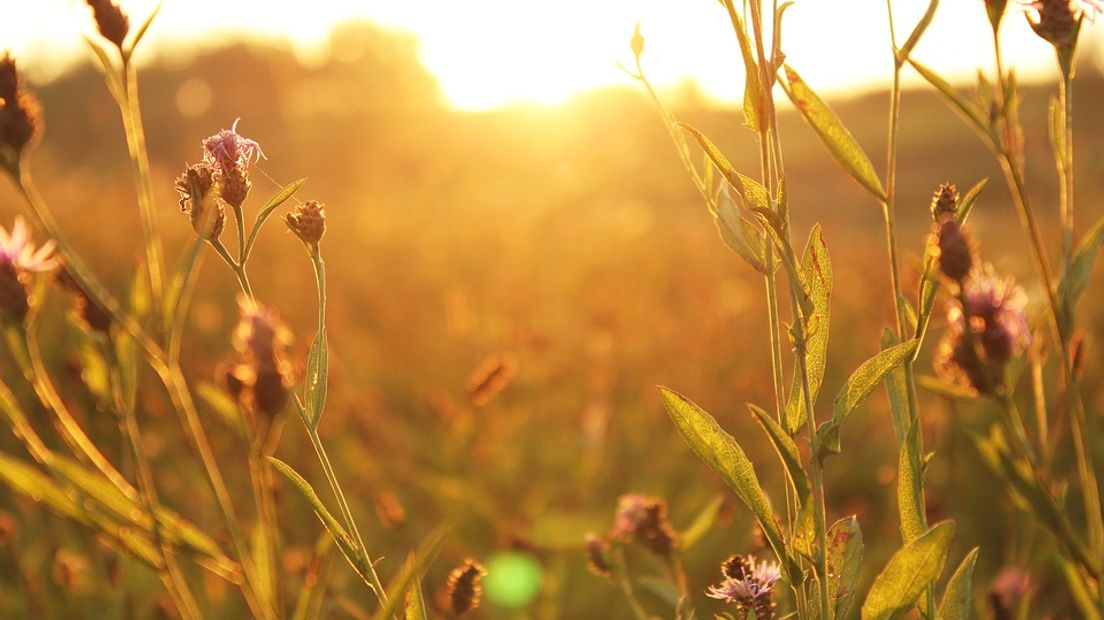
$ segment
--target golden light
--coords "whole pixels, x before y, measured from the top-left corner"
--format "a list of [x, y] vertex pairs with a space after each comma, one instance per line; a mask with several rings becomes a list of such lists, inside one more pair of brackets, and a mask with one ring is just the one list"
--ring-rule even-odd
[[[465, 2], [390, 2], [382, 0], [315, 0], [308, 4], [256, 0], [167, 0], [150, 36], [156, 57], [172, 59], [240, 37], [288, 41], [303, 61], [317, 64], [329, 58], [324, 43], [334, 25], [344, 20], [363, 19], [410, 32], [419, 39], [421, 59], [438, 80], [449, 103], [461, 109], [480, 110], [521, 103], [554, 104], [590, 88], [630, 83], [616, 63], [631, 61], [627, 41], [638, 19], [646, 38], [645, 65], [650, 78], [661, 88], [696, 82], [707, 96], [723, 102], [737, 102], [742, 96], [738, 53], [726, 16], [718, 4], [709, 0], [563, 0], [553, 3], [524, 0], [472, 0]], [[786, 11], [784, 50], [789, 60], [817, 88], [829, 94], [854, 93], [884, 86], [891, 73], [886, 6], [881, 0], [850, 0], [846, 3], [800, 0]], [[0, 45], [28, 59], [29, 69], [46, 78], [73, 63], [87, 61], [80, 36], [91, 28], [85, 5], [75, 0], [42, 0], [22, 5], [18, 18], [0, 22]], [[973, 80], [978, 67], [990, 69], [992, 56], [985, 18], [982, 0], [942, 3], [933, 25], [914, 55], [952, 79]], [[1009, 14], [1004, 24], [1005, 54], [1026, 80], [1048, 78], [1054, 74], [1052, 52], [1029, 31], [1022, 15]], [[903, 39], [924, 9], [925, 2], [895, 2], [898, 37]], [[141, 20], [157, 3], [153, 0], [122, 0], [133, 20]], [[1099, 54], [1102, 27], [1089, 26], [1085, 56]]]

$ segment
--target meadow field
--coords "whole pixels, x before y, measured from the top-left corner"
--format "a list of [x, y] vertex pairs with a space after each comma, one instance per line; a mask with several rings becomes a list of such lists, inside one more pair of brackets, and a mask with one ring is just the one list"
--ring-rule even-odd
[[[775, 411], [765, 279], [725, 246], [646, 91], [634, 80], [553, 106], [519, 105], [483, 113], [450, 109], [408, 35], [360, 22], [335, 29], [329, 62], [304, 65], [285, 47], [234, 42], [179, 60], [163, 55], [139, 73], [151, 192], [168, 274], [199, 247], [189, 303], [182, 306], [179, 363], [246, 539], [258, 583], [258, 608], [238, 592], [248, 574], [169, 389], [141, 363], [131, 385], [140, 456], [127, 438], [111, 355], [143, 356], [116, 314], [98, 334], [69, 291], [39, 274], [29, 302], [42, 362], [64, 406], [106, 459], [144, 493], [137, 459], [149, 465], [161, 506], [195, 525], [225, 555], [227, 578], [180, 549], [175, 558], [201, 618], [246, 618], [272, 600], [271, 618], [372, 618], [381, 613], [371, 589], [341, 555], [300, 488], [255, 458], [272, 455], [301, 474], [336, 516], [338, 507], [312, 442], [325, 444], [348, 506], [385, 586], [411, 566], [429, 617], [452, 617], [449, 572], [473, 557], [486, 570], [475, 618], [639, 618], [616, 577], [625, 568], [645, 617], [751, 617], [706, 590], [722, 579], [718, 566], [733, 553], [775, 559], [754, 511], [686, 445], [655, 386], [669, 386], [709, 411], [746, 452], [780, 515], [791, 477], [745, 403]], [[1077, 594], [1047, 521], [1012, 495], [975, 445], [995, 421], [993, 402], [950, 391], [932, 364], [955, 298], [945, 288], [936, 299], [929, 336], [916, 356], [926, 522], [955, 521], [940, 585], [972, 548], [979, 548], [965, 607], [980, 617], [1084, 618], [1103, 599], [1089, 560]], [[126, 547], [132, 529], [149, 538], [155, 566], [162, 534], [137, 500], [106, 526], [92, 517], [98, 496], [28, 450], [25, 432], [0, 432], [0, 618], [187, 618], [163, 585], [174, 580]], [[41, 140], [21, 154], [67, 242], [114, 297], [143, 308], [143, 223], [121, 113], [93, 59], [49, 82], [24, 81], [42, 105]], [[174, 190], [174, 179], [204, 156], [203, 141], [239, 120], [235, 132], [260, 144], [265, 158], [251, 163], [247, 219], [291, 181], [308, 179], [261, 230], [249, 264], [251, 290], [293, 337], [276, 345], [280, 374], [297, 395], [317, 371], [315, 272], [303, 246], [325, 257], [328, 391], [316, 429], [305, 429], [293, 397], [269, 414], [258, 445], [258, 397], [236, 404], [232, 370], [243, 353], [239, 283], [180, 210], [193, 186]], [[777, 131], [785, 144], [786, 192], [799, 251], [815, 223], [832, 255], [831, 333], [818, 416], [826, 420], [853, 370], [881, 350], [896, 319], [881, 204], [833, 162], [820, 138], [792, 105], [780, 105]], [[932, 202], [942, 183], [955, 183], [962, 193], [988, 177], [969, 219], [974, 250], [1024, 288], [1034, 339], [1047, 341], [1045, 298], [998, 161], [931, 87], [901, 93], [894, 205], [902, 291], [915, 298], [933, 240]], [[843, 454], [822, 460], [827, 523], [855, 514], [865, 545], [854, 604], [837, 617], [859, 617], [865, 593], [902, 544], [899, 521], [900, 452], [886, 391], [879, 385], [840, 429]], [[1076, 151], [1077, 239], [1104, 215], [1104, 65], [1087, 54], [1077, 72]], [[1027, 185], [1052, 258], [1060, 264], [1059, 183], [1048, 139], [1049, 82], [1019, 88]], [[643, 545], [617, 546], [615, 579], [588, 570], [587, 536], [611, 533], [622, 497], [634, 493], [662, 499], [677, 539], [677, 564]], [[691, 85], [659, 93], [668, 112], [709, 136], [737, 170], [759, 178], [761, 149], [739, 106], [718, 105]], [[1092, 263], [1074, 327], [1089, 456], [1102, 459], [1104, 293]], [[30, 425], [52, 455], [73, 449], [56, 428], [54, 403], [26, 376], [18, 321], [4, 324], [9, 346], [0, 348], [0, 381]], [[1067, 415], [1054, 413], [1045, 488], [1079, 537], [1088, 529]], [[827, 99], [881, 174], [885, 169], [890, 92]], [[325, 203], [326, 233], [313, 247], [277, 219], [311, 201]], [[17, 215], [35, 224], [14, 175], [0, 177], [0, 226], [10, 231]], [[1068, 407], [1053, 343], [1037, 376], [1056, 412]], [[1030, 368], [1009, 392], [1032, 417], [1036, 408]], [[797, 597], [779, 585], [777, 618], [797, 610]], [[788, 373], [796, 356], [784, 341], [782, 365]], [[809, 445], [795, 432], [801, 461]], [[225, 243], [234, 237], [227, 208]], [[36, 244], [49, 236], [33, 225]]]

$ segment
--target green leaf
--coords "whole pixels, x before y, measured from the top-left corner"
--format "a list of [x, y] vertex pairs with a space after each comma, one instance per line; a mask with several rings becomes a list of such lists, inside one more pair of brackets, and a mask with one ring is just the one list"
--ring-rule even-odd
[[987, 112], [983, 111], [964, 97], [952, 86], [933, 71], [910, 57], [908, 61], [919, 74], [941, 93], [950, 105], [964, 120], [993, 144], [997, 144], [997, 138], [993, 133], [989, 123], [986, 119]]
[[693, 451], [717, 473], [755, 515], [764, 534], [782, 565], [788, 580], [792, 582], [800, 572], [786, 551], [786, 547], [768, 498], [759, 483], [752, 464], [736, 441], [720, 427], [712, 416], [678, 393], [664, 387], [658, 388], [665, 407], [672, 420]]
[[120, 80], [118, 71], [112, 62], [106, 51], [98, 42], [85, 35], [84, 40], [95, 56], [100, 64], [98, 68], [105, 79], [108, 89], [116, 101], [122, 101], [123, 93], [123, 88]]
[[285, 186], [271, 198], [259, 211], [251, 228], [246, 245], [246, 249], [244, 253], [245, 258], [248, 259], [257, 236], [260, 230], [263, 225], [271, 215], [273, 211], [293, 196], [302, 185], [306, 183], [308, 179], [305, 177], [294, 181]]
[[[719, 233], [727, 247], [735, 252], [755, 270], [765, 275], [767, 273], [765, 240], [763, 231], [745, 218], [739, 211], [730, 192], [727, 188], [721, 192], [715, 209], [710, 210]], [[708, 170], [714, 169], [709, 166]]]
[[[404, 620], [428, 620], [425, 601], [423, 595], [420, 578], [415, 576], [407, 590], [404, 596]], [[408, 559], [409, 563], [413, 559]]]
[[224, 389], [212, 383], [204, 381], [197, 384], [196, 391], [198, 395], [218, 416], [226, 425], [240, 436], [246, 438], [246, 424], [239, 406]]
[[405, 563], [401, 571], [387, 587], [387, 604], [379, 609], [373, 619], [378, 620], [386, 620], [392, 617], [398, 605], [402, 604], [404, 600], [404, 595], [411, 583], [422, 575], [431, 562], [435, 559], [444, 543], [449, 528], [442, 525], [433, 529], [422, 541], [414, 555], [414, 559]]
[[348, 562], [361, 578], [367, 580], [367, 576], [363, 574], [362, 568], [364, 561], [354, 543], [340, 523], [336, 520], [321, 500], [311, 485], [297, 472], [289, 465], [280, 460], [273, 457], [267, 457], [275, 469], [291, 482], [312, 507], [322, 523], [337, 543], [339, 548], [345, 556]]
[[972, 580], [973, 571], [978, 556], [979, 548], [975, 546], [961, 562], [947, 584], [936, 613], [936, 620], [968, 620], [971, 608]]
[[923, 506], [917, 504], [917, 500], [922, 492], [922, 472], [918, 469], [920, 465], [920, 447], [919, 424], [911, 424], [904, 442], [899, 445], [899, 460], [897, 496], [902, 538], [906, 545], [925, 533], [926, 527], [924, 523]]
[[688, 527], [680, 532], [681, 549], [688, 549], [701, 539], [714, 525], [724, 503], [724, 498], [718, 494], [712, 498], [702, 509]]
[[856, 517], [852, 515], [834, 523], [827, 532], [827, 561], [829, 597], [834, 606], [834, 617], [845, 618], [854, 599], [861, 568], [864, 546], [861, 530]]
[[732, 0], [723, 0], [739, 44], [744, 65], [745, 75], [745, 93], [743, 107], [745, 118], [745, 125], [753, 130], [758, 131], [763, 125], [764, 88], [760, 80], [759, 68], [756, 64], [751, 42]]
[[203, 237], [199, 235], [194, 235], [188, 246], [185, 254], [174, 269], [164, 296], [162, 309], [165, 325], [172, 325], [176, 319], [177, 313], [181, 311], [183, 300], [184, 290], [193, 271], [196, 267], [196, 262], [205, 243]]
[[310, 428], [316, 428], [323, 412], [327, 393], [328, 373], [328, 350], [326, 330], [324, 324], [316, 334], [308, 355], [305, 381], [306, 385], [305, 404], [307, 408], [307, 422]]
[[925, 589], [938, 578], [946, 559], [947, 550], [954, 531], [954, 522], [945, 521], [935, 525], [930, 531], [897, 551], [882, 572], [875, 579], [862, 606], [861, 619], [866, 620], [887, 620], [901, 616], [911, 609]]
[[789, 86], [783, 85], [785, 91], [801, 114], [819, 136], [833, 157], [853, 178], [880, 200], [886, 200], [886, 193], [874, 168], [867, 155], [836, 114], [804, 81], [788, 64], [784, 68]]
[[321, 606], [328, 584], [333, 546], [333, 540], [328, 532], [323, 532], [316, 543], [312, 559], [302, 586], [299, 592], [294, 610], [291, 616], [291, 620], [316, 620], [321, 617]]
[[126, 50], [125, 54], [129, 57], [144, 37], [150, 26], [155, 18], [159, 13], [163, 5], [163, 1], [159, 1], [154, 8], [137, 29], [132, 41]]
[[1067, 326], [1071, 324], [1072, 316], [1080, 297], [1084, 293], [1097, 260], [1104, 245], [1104, 217], [1097, 221], [1089, 232], [1084, 235], [1073, 254], [1068, 273], [1064, 274], [1058, 287], [1058, 291], [1067, 291], [1064, 306], [1065, 321]]
[[252, 529], [252, 546], [250, 559], [255, 567], [254, 574], [259, 597], [270, 605], [275, 599], [275, 577], [277, 568], [273, 564], [274, 557], [270, 539], [265, 527], [258, 523]]
[[799, 500], [799, 504], [803, 504], [810, 492], [810, 484], [803, 468], [799, 452], [796, 444], [791, 437], [768, 413], [756, 405], [748, 404], [748, 408], [765, 432], [793, 482]]
[[882, 381], [892, 371], [911, 357], [920, 342], [914, 339], [882, 351], [862, 364], [853, 373], [835, 399], [833, 418], [824, 423], [818, 431], [818, 441], [823, 449], [831, 453], [839, 453], [840, 449], [839, 429], [846, 418]]
[[[891, 417], [898, 446], [904, 442], [909, 415], [908, 410], [908, 398], [905, 373], [903, 365], [888, 373], [886, 380], [887, 393], [889, 400]], [[887, 327], [883, 330], [881, 338], [881, 346], [883, 350], [899, 344], [896, 334], [892, 329]]]
[[[812, 230], [803, 255], [801, 269], [804, 286], [811, 301], [812, 313], [805, 315], [809, 328], [806, 334], [805, 355], [810, 387], [810, 402], [815, 404], [822, 384], [827, 362], [827, 351], [830, 322], [830, 305], [833, 280], [832, 265], [821, 227], [817, 223]], [[806, 416], [800, 373], [796, 361], [792, 385], [786, 405], [786, 426], [790, 434], [794, 434], [804, 425]]]

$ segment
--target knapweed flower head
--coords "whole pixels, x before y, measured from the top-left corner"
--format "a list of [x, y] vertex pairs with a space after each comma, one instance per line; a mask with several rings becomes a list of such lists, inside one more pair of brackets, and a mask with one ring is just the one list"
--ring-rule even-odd
[[34, 248], [26, 222], [18, 216], [10, 232], [0, 226], [0, 320], [9, 320], [22, 324], [33, 302], [29, 294], [30, 277], [32, 273], [48, 271], [56, 267], [56, 259], [52, 257], [54, 246], [53, 241], [48, 241], [39, 248]]
[[239, 399], [249, 411], [272, 417], [281, 411], [286, 403], [292, 382], [290, 365], [285, 359], [286, 348], [293, 342], [291, 332], [275, 311], [243, 296], [239, 299], [240, 319], [234, 331], [232, 342], [235, 349], [239, 354], [239, 362], [230, 370]]
[[221, 236], [225, 222], [225, 214], [223, 209], [214, 198], [212, 191], [214, 184], [214, 170], [208, 163], [203, 162], [191, 166], [175, 180], [174, 187], [180, 196], [179, 205], [182, 212], [188, 214], [193, 228], [197, 234], [208, 240], [216, 239]]
[[667, 504], [661, 499], [636, 493], [631, 493], [620, 496], [610, 537], [625, 542], [639, 542], [658, 556], [669, 558], [679, 544], [678, 534], [667, 520]]
[[1083, 17], [1093, 21], [1098, 13], [1104, 10], [1104, 0], [1036, 0], [1027, 4], [1027, 18], [1030, 25], [1037, 35], [1050, 43], [1062, 54], [1069, 52], [1075, 45]]
[[723, 580], [719, 585], [711, 586], [706, 591], [707, 596], [735, 604], [743, 619], [753, 610], [757, 620], [773, 618], [775, 605], [772, 594], [774, 584], [782, 578], [778, 563], [764, 560], [758, 562], [754, 556], [733, 555], [721, 565]]
[[461, 615], [478, 607], [481, 601], [482, 593], [481, 579], [487, 574], [483, 566], [473, 559], [467, 558], [462, 565], [452, 570], [447, 579], [445, 596], [447, 600], [449, 610], [456, 615]]
[[247, 170], [250, 165], [265, 157], [261, 148], [256, 141], [246, 138], [237, 133], [237, 127], [241, 119], [236, 118], [230, 129], [224, 129], [203, 141], [204, 155], [204, 161], [211, 165], [217, 173], [225, 173], [228, 169], [235, 168]]
[[11, 55], [5, 53], [0, 59], [0, 163], [13, 173], [22, 154], [41, 134], [43, 125], [41, 108], [36, 98], [23, 87], [21, 76]]
[[129, 30], [129, 18], [113, 0], [87, 0], [88, 6], [92, 9], [94, 18], [101, 36], [122, 49], [123, 42]]
[[956, 219], [945, 217], [936, 224], [935, 244], [937, 264], [941, 272], [952, 281], [961, 284], [973, 268], [975, 251], [973, 242], [968, 232]]
[[1024, 310], [1026, 295], [1011, 279], [995, 276], [991, 266], [987, 265], [963, 285], [962, 297], [965, 307], [955, 304], [949, 305], [947, 315], [950, 326], [939, 346], [936, 356], [936, 368], [944, 379], [980, 393], [992, 393], [1003, 385], [1003, 369], [1011, 358], [1022, 353], [1031, 343], [1030, 332]]
[[296, 206], [293, 211], [285, 216], [285, 222], [289, 229], [306, 245], [312, 247], [317, 245], [325, 234], [326, 228], [326, 220], [325, 205], [312, 200]]

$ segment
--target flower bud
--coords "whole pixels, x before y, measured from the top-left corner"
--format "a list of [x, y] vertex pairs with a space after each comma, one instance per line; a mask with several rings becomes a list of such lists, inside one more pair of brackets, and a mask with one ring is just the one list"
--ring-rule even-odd
[[21, 87], [21, 78], [14, 60], [6, 53], [0, 60], [0, 163], [13, 172], [22, 154], [41, 135], [43, 126], [41, 107], [33, 94]]
[[949, 219], [938, 225], [937, 241], [938, 253], [938, 264], [942, 273], [953, 281], [960, 283], [966, 277], [973, 265], [973, 251], [970, 238], [966, 230], [955, 220]]
[[585, 547], [587, 558], [587, 565], [590, 571], [602, 577], [610, 577], [612, 574], [612, 562], [609, 553], [609, 543], [604, 539], [593, 534], [587, 534], [585, 541]]
[[244, 168], [240, 166], [232, 166], [223, 169], [219, 176], [219, 193], [223, 201], [236, 210], [240, 210], [251, 189], [252, 185]]
[[121, 49], [126, 36], [129, 30], [129, 19], [116, 3], [111, 0], [87, 0], [87, 3], [92, 10], [97, 27], [101, 35]]
[[202, 162], [191, 166], [179, 177], [175, 181], [174, 186], [180, 196], [179, 205], [182, 212], [188, 214], [193, 228], [197, 234], [208, 240], [220, 238], [225, 225], [225, 214], [221, 205], [217, 204], [212, 191], [215, 183], [215, 171], [209, 164]]
[[326, 219], [325, 206], [317, 201], [308, 201], [295, 207], [293, 211], [285, 216], [285, 222], [289, 229], [307, 246], [314, 246], [318, 244], [326, 232]]
[[959, 194], [955, 185], [950, 183], [943, 183], [938, 191], [934, 193], [931, 204], [931, 212], [933, 218], [937, 223], [949, 216], [954, 217], [957, 211], [957, 205], [959, 198]]
[[486, 575], [486, 571], [480, 563], [470, 558], [465, 560], [464, 564], [452, 570], [447, 579], [446, 595], [450, 611], [457, 615], [461, 615], [478, 607], [482, 596], [482, 577]]

